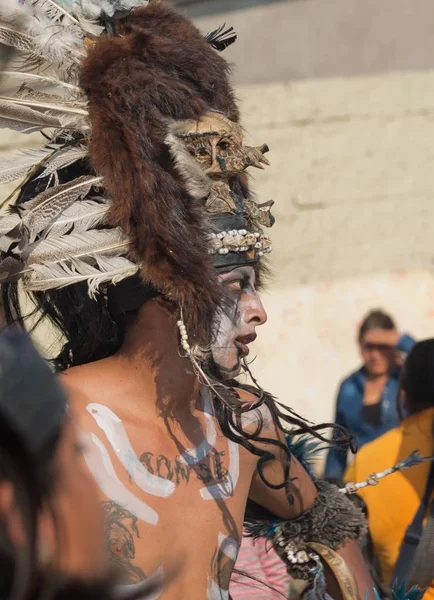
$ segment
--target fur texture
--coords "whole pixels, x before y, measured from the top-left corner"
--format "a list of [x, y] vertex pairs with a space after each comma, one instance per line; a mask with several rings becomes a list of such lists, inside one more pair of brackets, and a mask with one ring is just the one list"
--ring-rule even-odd
[[334, 550], [350, 539], [357, 539], [367, 531], [367, 524], [366, 519], [361, 509], [353, 504], [335, 485], [319, 480], [316, 484], [318, 491], [318, 495], [312, 507], [297, 519], [285, 521], [278, 520], [256, 504], [250, 503], [247, 520], [245, 526], [249, 534], [254, 537], [264, 536], [271, 540], [276, 551], [287, 565], [288, 571], [294, 578], [304, 579], [311, 577], [304, 564], [293, 564], [288, 560], [286, 546], [290, 545], [298, 551], [305, 550], [307, 542], [318, 542]]
[[204, 39], [200, 33], [187, 19], [165, 4], [158, 2], [134, 11], [116, 22], [116, 37], [98, 40], [84, 63], [81, 74], [81, 84], [89, 99], [89, 109], [92, 125], [91, 160], [96, 170], [103, 175], [107, 191], [113, 201], [111, 223], [120, 226], [131, 239], [131, 254], [136, 263], [143, 265], [142, 277], [182, 306], [184, 317], [192, 342], [207, 345], [211, 342], [213, 318], [221, 299], [217, 276], [208, 252], [206, 237], [204, 199], [191, 196], [176, 169], [168, 147], [165, 142], [168, 134], [168, 119], [196, 119], [211, 109], [221, 111], [234, 121], [238, 121], [239, 115], [228, 79], [228, 65]]

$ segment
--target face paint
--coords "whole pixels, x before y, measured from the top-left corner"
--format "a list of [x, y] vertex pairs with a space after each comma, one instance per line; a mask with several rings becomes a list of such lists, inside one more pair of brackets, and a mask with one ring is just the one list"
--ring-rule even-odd
[[107, 407], [96, 403], [91, 403], [86, 408], [95, 420], [98, 425], [104, 432], [113, 449], [132, 480], [136, 484], [145, 492], [158, 497], [168, 497], [174, 493], [176, 485], [172, 482], [151, 474], [142, 464], [133, 449], [127, 435], [121, 420]]
[[214, 415], [211, 395], [208, 389], [204, 388], [202, 391], [203, 405], [203, 410], [207, 423], [207, 428], [204, 441], [199, 444], [196, 448], [186, 449], [183, 453], [181, 459], [184, 462], [189, 465], [194, 465], [205, 459], [213, 448], [215, 444], [217, 434], [214, 419]]
[[248, 344], [256, 338], [255, 328], [266, 321], [266, 315], [255, 287], [255, 272], [252, 266], [236, 268], [219, 276], [227, 302], [226, 310], [222, 309], [218, 317], [217, 332], [216, 338], [211, 347], [212, 358], [220, 377], [224, 379], [230, 379], [238, 375], [241, 367], [241, 360], [249, 354]]
[[92, 444], [85, 443], [84, 457], [89, 469], [94, 477], [103, 494], [120, 506], [132, 513], [133, 515], [147, 523], [154, 525], [158, 524], [158, 514], [150, 507], [141, 501], [122, 484], [117, 475], [105, 446], [95, 434], [90, 434]]

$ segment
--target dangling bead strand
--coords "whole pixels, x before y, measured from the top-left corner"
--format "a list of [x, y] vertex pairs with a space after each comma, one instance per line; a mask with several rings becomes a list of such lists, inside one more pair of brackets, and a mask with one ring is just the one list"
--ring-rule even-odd
[[191, 353], [191, 349], [189, 344], [188, 341], [188, 337], [186, 328], [184, 323], [182, 319], [176, 322], [180, 333], [181, 343], [182, 348], [185, 350], [187, 358], [188, 357], [189, 357]]

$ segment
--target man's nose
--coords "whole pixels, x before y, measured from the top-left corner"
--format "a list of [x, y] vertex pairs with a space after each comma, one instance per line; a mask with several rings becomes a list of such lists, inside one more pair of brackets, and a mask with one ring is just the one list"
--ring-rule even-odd
[[248, 300], [249, 306], [245, 313], [245, 321], [250, 324], [254, 324], [255, 326], [259, 326], [265, 324], [267, 320], [267, 314], [260, 298], [257, 294], [252, 294], [252, 298]]

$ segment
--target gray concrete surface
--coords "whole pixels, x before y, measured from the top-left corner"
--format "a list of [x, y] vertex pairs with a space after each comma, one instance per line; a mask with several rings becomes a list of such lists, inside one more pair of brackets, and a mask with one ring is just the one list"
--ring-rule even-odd
[[182, 8], [205, 33], [224, 22], [235, 27], [239, 37], [237, 43], [225, 51], [225, 55], [234, 65], [235, 78], [239, 84], [367, 74], [426, 69], [434, 67], [434, 2], [429, 0], [289, 0], [278, 2], [264, 2], [241, 0], [213, 0], [191, 4]]

